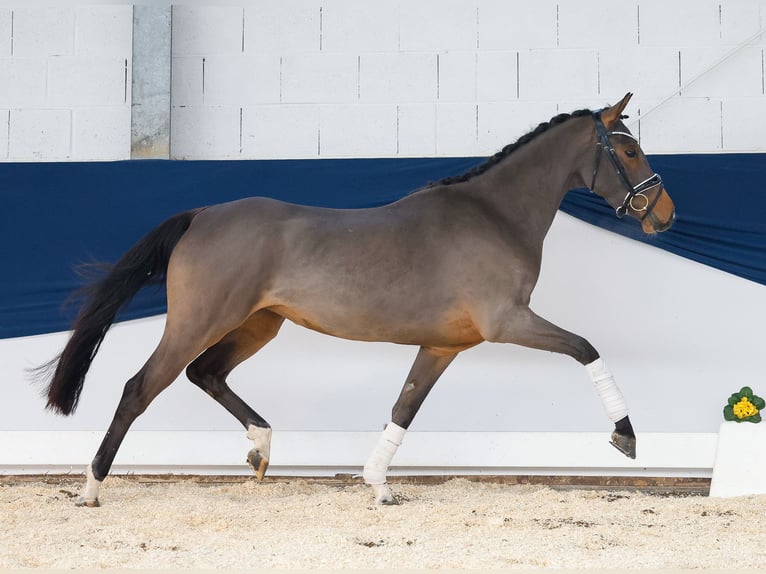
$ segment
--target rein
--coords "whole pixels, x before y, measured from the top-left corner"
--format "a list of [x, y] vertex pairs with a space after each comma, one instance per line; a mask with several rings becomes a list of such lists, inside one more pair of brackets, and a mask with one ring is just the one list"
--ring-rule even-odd
[[[662, 177], [656, 173], [634, 186], [629, 181], [625, 173], [625, 169], [617, 156], [616, 152], [610, 141], [609, 136], [614, 135], [621, 135], [637, 141], [635, 137], [627, 132], [617, 131], [608, 132], [600, 116], [601, 110], [593, 112], [593, 117], [597, 130], [596, 156], [590, 188], [593, 191], [601, 160], [602, 150], [606, 150], [613, 166], [621, 181], [628, 191], [622, 203], [615, 211], [618, 218], [624, 217], [629, 208], [641, 215], [639, 221], [645, 219], [652, 211], [661, 195], [661, 191], [657, 192], [651, 202], [644, 192], [662, 184]], [[637, 197], [643, 200], [643, 205], [634, 203]]]

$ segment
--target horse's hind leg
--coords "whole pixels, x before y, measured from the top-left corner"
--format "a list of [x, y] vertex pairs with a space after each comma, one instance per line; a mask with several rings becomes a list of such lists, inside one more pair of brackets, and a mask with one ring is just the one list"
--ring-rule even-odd
[[378, 504], [395, 504], [396, 502], [386, 482], [386, 474], [391, 461], [413, 419], [432, 387], [457, 354], [456, 352], [421, 347], [408, 375], [402, 390], [392, 410], [392, 419], [383, 432], [364, 467], [363, 476], [366, 483], [372, 486]]
[[95, 456], [87, 470], [87, 481], [81, 496], [76, 503], [79, 506], [99, 506], [98, 493], [102, 482], [109, 472], [117, 452], [130, 426], [160, 392], [169, 386], [181, 372], [184, 367], [200, 350], [184, 351], [167, 343], [171, 338], [166, 331], [158, 347], [139, 372], [126, 383], [123, 393], [110, 426]]
[[233, 392], [226, 382], [226, 377], [236, 366], [254, 354], [275, 337], [284, 321], [283, 317], [267, 310], [261, 310], [250, 317], [246, 322], [209, 348], [186, 368], [186, 374], [191, 381], [207, 393], [236, 418], [248, 430], [248, 438], [254, 441], [254, 447], [248, 455], [248, 462], [255, 472], [258, 479], [262, 479], [269, 463], [271, 435], [271, 426], [237, 395]]

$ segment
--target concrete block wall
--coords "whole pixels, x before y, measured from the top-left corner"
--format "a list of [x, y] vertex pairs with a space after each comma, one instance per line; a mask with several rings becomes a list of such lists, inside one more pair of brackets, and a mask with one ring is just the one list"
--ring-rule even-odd
[[[766, 33], [731, 55], [733, 50], [766, 26], [766, 0], [630, 0], [626, 2], [542, 0], [383, 0], [372, 3], [349, 0], [256, 0], [242, 3], [179, 3], [172, 10], [171, 154], [172, 158], [217, 159], [488, 155], [559, 112], [608, 104], [633, 90], [629, 122], [649, 153], [763, 151], [766, 147], [762, 131], [766, 100]], [[72, 2], [46, 6], [19, 2], [0, 6], [0, 161], [129, 159], [130, 155], [132, 6], [125, 4], [87, 6]]]
[[[760, 151], [766, 150], [766, 138], [762, 134], [766, 108], [765, 33], [677, 94], [680, 88], [732, 52], [766, 25], [766, 0], [709, 0], [604, 2], [600, 0], [518, 2], [502, 0], [438, 0], [359, 2], [348, 0], [291, 0], [279, 3], [255, 2], [240, 6], [173, 6], [172, 156], [179, 158], [368, 157], [488, 155], [558, 112], [609, 104], [633, 90], [630, 123], [649, 153]], [[654, 107], [675, 92], [675, 96], [661, 106]]]
[[59, 7], [20, 3], [0, 6], [0, 137], [0, 161], [40, 161], [125, 159], [130, 157], [130, 64], [132, 40], [132, 5], [85, 6], [65, 4]]

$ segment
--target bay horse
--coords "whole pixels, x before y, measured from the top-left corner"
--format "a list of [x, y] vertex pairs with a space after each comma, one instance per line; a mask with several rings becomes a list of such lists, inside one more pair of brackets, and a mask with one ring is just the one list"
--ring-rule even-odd
[[566, 331], [535, 314], [528, 305], [540, 271], [543, 242], [563, 197], [571, 188], [588, 187], [622, 215], [638, 218], [645, 233], [663, 232], [673, 224], [675, 209], [659, 175], [653, 172], [638, 142], [621, 121], [631, 93], [616, 104], [598, 111], [584, 110], [555, 116], [465, 174], [432, 183], [392, 203], [366, 209], [335, 209], [301, 206], [258, 196], [195, 209], [173, 216], [147, 234], [118, 260], [103, 277], [92, 283], [63, 352], [48, 363], [47, 408], [68, 416], [75, 411], [88, 369], [116, 315], [145, 284], [164, 281], [167, 289], [167, 318], [161, 341], [141, 369], [126, 383], [113, 420], [86, 473], [86, 481], [77, 505], [99, 506], [99, 489], [132, 422], [185, 370], [191, 382], [209, 394], [241, 423], [254, 444], [246, 459], [261, 480], [270, 458], [271, 426], [228, 387], [226, 375], [275, 337], [285, 319], [322, 333], [351, 340], [390, 342], [420, 347], [385, 429], [364, 466], [363, 477], [380, 505], [397, 502], [386, 483], [386, 473], [399, 444], [432, 387], [457, 354], [484, 341], [508, 343], [569, 355], [585, 367], [614, 429], [610, 442], [626, 456], [635, 458], [636, 440], [625, 400], [599, 353], [585, 338]]

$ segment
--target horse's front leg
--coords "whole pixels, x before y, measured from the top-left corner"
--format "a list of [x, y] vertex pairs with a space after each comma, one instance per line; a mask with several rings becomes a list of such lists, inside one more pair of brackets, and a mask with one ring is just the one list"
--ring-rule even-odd
[[519, 344], [523, 346], [569, 355], [584, 365], [606, 412], [607, 417], [616, 425], [611, 437], [611, 444], [628, 457], [634, 459], [636, 455], [636, 438], [628, 414], [628, 409], [622, 393], [616, 384], [613, 376], [596, 350], [586, 339], [563, 329], [538, 316], [527, 307], [517, 307], [501, 317], [488, 318], [479, 328], [487, 341]]
[[405, 434], [416, 414], [432, 387], [457, 354], [456, 352], [421, 347], [400, 394], [392, 410], [392, 419], [381, 435], [364, 468], [363, 477], [366, 483], [372, 486], [375, 495], [376, 503], [388, 505], [396, 504], [396, 500], [386, 482], [386, 476], [388, 468], [394, 455], [401, 444]]

